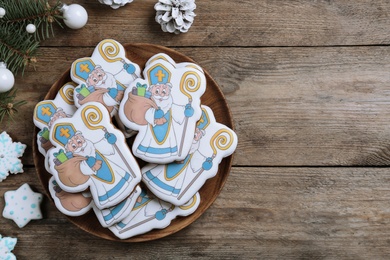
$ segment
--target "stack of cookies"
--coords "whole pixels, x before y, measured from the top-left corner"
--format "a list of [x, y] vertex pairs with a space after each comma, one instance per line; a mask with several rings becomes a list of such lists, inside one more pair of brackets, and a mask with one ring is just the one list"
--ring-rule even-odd
[[[45, 169], [52, 174], [49, 184], [50, 193], [58, 209], [68, 216], [81, 216], [92, 209], [101, 225], [109, 229], [119, 238], [126, 239], [156, 229], [166, 228], [176, 216], [187, 216], [195, 212], [200, 202], [199, 190], [207, 179], [214, 177], [218, 171], [218, 166], [223, 158], [232, 154], [237, 146], [237, 136], [230, 128], [217, 122], [210, 108], [201, 104], [200, 99], [206, 89], [206, 78], [201, 67], [193, 63], [177, 63], [168, 55], [161, 53], [154, 55], [144, 64], [137, 64], [127, 59], [123, 45], [109, 38], [98, 44], [91, 57], [82, 58], [73, 62], [70, 75], [73, 82], [66, 83], [59, 91], [54, 100], [44, 100], [36, 105], [34, 113], [34, 124], [41, 129], [37, 136], [38, 149], [45, 157]], [[126, 139], [135, 135], [131, 149], [127, 144]], [[147, 163], [143, 168], [139, 167], [137, 160]], [[114, 116], [116, 124], [112, 124]], [[144, 67], [141, 72], [140, 65]]]

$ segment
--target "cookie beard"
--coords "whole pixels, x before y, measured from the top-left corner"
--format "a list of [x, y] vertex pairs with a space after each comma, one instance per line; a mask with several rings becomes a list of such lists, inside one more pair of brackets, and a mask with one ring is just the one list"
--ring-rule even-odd
[[83, 157], [90, 156], [95, 156], [95, 149], [94, 144], [90, 141], [86, 139], [82, 146], [74, 151], [74, 154], [81, 156], [85, 156]]
[[172, 106], [173, 102], [172, 96], [170, 95], [162, 98], [164, 99], [161, 101], [160, 102], [161, 97], [155, 98], [157, 97], [153, 96], [153, 99], [158, 107], [164, 111], [165, 114]]

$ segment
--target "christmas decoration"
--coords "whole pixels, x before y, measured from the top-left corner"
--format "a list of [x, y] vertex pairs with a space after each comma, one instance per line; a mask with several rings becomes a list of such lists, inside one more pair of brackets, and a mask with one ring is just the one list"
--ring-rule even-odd
[[[87, 13], [84, 8], [76, 4], [69, 5], [64, 4], [59, 1], [49, 1], [54, 4], [50, 5], [48, 0], [0, 0], [0, 62], [7, 63], [7, 69], [16, 75], [18, 71], [24, 71], [26, 66], [36, 63], [37, 60], [35, 56], [40, 42], [45, 39], [54, 36], [53, 29], [53, 24], [57, 23], [62, 27], [60, 21], [64, 18], [64, 23], [69, 27], [75, 29], [81, 28], [86, 24], [88, 17]], [[0, 95], [0, 123], [5, 115], [12, 116], [16, 111], [16, 107], [25, 103], [23, 101], [13, 104], [13, 100], [15, 92], [10, 92], [5, 95]], [[0, 93], [9, 90], [14, 84], [13, 79], [8, 72], [3, 70], [5, 66], [1, 65], [0, 72]], [[7, 77], [6, 81], [2, 80], [5, 74]]]
[[26, 145], [19, 142], [13, 142], [10, 136], [4, 131], [0, 135], [0, 182], [6, 178], [9, 174], [9, 171], [11, 174], [22, 173], [23, 171], [23, 165], [21, 160], [17, 158], [22, 156], [26, 148]]
[[6, 65], [4, 62], [0, 62], [0, 93], [6, 92], [10, 90], [14, 85], [14, 77], [13, 73], [9, 70], [8, 70]]
[[6, 13], [5, 9], [0, 7], [0, 18], [3, 18]]
[[43, 195], [39, 193], [34, 192], [26, 182], [16, 190], [12, 191], [8, 191], [4, 193], [5, 205], [3, 212], [3, 218], [11, 219], [21, 228], [28, 224], [31, 220], [36, 219], [42, 219], [42, 215], [40, 205], [42, 201]]
[[13, 120], [13, 117], [16, 112], [18, 112], [18, 108], [23, 105], [27, 103], [27, 102], [23, 100], [21, 101], [17, 101], [15, 102], [14, 100], [16, 96], [16, 89], [10, 89], [12, 90], [2, 93], [0, 93], [0, 122], [1, 124], [6, 115], [7, 116]]
[[28, 24], [26, 28], [26, 31], [31, 34], [36, 32], [36, 26], [33, 24]]
[[[7, 63], [9, 70], [16, 74], [18, 70], [23, 70], [28, 65], [36, 62], [35, 54], [39, 45], [40, 41], [53, 36], [53, 24], [57, 22], [61, 27], [60, 20], [64, 19], [64, 23], [71, 28], [80, 28], [85, 25], [88, 16], [84, 8], [77, 4], [67, 5], [57, 1], [51, 6], [48, 0], [16, 0], [12, 1], [6, 0], [0, 0], [0, 6], [4, 11], [4, 16], [0, 20], [0, 60]], [[35, 26], [35, 32], [32, 32], [32, 26]], [[30, 33], [26, 35], [26, 30]]]
[[155, 8], [156, 12], [155, 20], [160, 24], [163, 31], [166, 32], [178, 34], [187, 32], [191, 26], [194, 20], [195, 15], [194, 11], [196, 7], [195, 0], [159, 0], [159, 2], [155, 4]]
[[77, 4], [73, 4], [69, 5], [63, 4], [60, 9], [61, 12], [63, 12], [64, 22], [69, 28], [74, 29], [80, 29], [85, 26], [88, 20], [88, 15], [85, 9], [81, 6]]
[[98, 0], [100, 3], [105, 4], [110, 6], [111, 8], [116, 9], [127, 4], [128, 3], [130, 3], [134, 0]]
[[2, 237], [2, 235], [0, 235], [0, 259], [15, 260], [16, 260], [16, 256], [11, 252], [14, 248], [17, 242], [17, 238], [7, 237]]

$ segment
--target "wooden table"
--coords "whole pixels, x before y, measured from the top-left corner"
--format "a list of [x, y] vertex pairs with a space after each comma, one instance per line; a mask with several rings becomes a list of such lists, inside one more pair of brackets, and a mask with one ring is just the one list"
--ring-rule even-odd
[[29, 101], [18, 114], [15, 122], [0, 127], [8, 132], [14, 140], [29, 144], [23, 159], [25, 173], [10, 176], [0, 184], [0, 210], [4, 207], [4, 191], [16, 189], [26, 181], [35, 191], [43, 192], [33, 164], [32, 143], [33, 134], [32, 112], [36, 103], [43, 99], [49, 88], [76, 59], [90, 54], [97, 43], [104, 38], [113, 38], [122, 43], [149, 43], [167, 46], [192, 58], [213, 76], [224, 93], [232, 112], [239, 143], [228, 181], [214, 204], [195, 222], [179, 232], [165, 238], [145, 243], [121, 243], [109, 241], [93, 236], [77, 228], [46, 198], [42, 206], [44, 219], [31, 222], [21, 230], [10, 220], [0, 218], [0, 234], [19, 238], [14, 252], [19, 259], [104, 259], [209, 258], [234, 259], [240, 258], [357, 259], [387, 259], [390, 252], [390, 178], [388, 167], [390, 163], [390, 48], [390, 2], [361, 0], [354, 1], [296, 0], [290, 1], [234, 0], [216, 1], [197, 1], [197, 17], [188, 34], [174, 35], [163, 33], [154, 19], [154, 0], [136, 0], [125, 7], [115, 10], [100, 4], [95, 0], [79, 0], [89, 12], [89, 22], [83, 30], [57, 29], [55, 37], [42, 42], [35, 71], [31, 68], [16, 78], [16, 86], [19, 90], [18, 98]]

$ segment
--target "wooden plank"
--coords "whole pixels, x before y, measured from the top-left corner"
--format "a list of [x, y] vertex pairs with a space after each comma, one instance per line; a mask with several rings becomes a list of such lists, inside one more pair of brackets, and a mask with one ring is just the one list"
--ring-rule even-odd
[[56, 37], [42, 43], [47, 46], [94, 46], [103, 38], [113, 38], [121, 42], [138, 43], [146, 42], [169, 46], [304, 46], [345, 45], [366, 45], [389, 44], [390, 40], [388, 29], [390, 25], [389, 15], [390, 1], [377, 1], [373, 4], [371, 0], [345, 1], [317, 1], [303, 0], [285, 1], [281, 0], [271, 1], [260, 0], [254, 1], [243, 0], [239, 1], [230, 0], [222, 1], [197, 1], [196, 17], [194, 23], [188, 33], [180, 35], [174, 35], [162, 32], [160, 25], [155, 22], [155, 12], [154, 7], [156, 0], [135, 1], [125, 7], [115, 10], [96, 1], [82, 0], [76, 2], [85, 7], [89, 14], [89, 20], [84, 29], [76, 31], [68, 29], [62, 30], [57, 27]]
[[[388, 168], [273, 168], [250, 168], [234, 167], [226, 185], [214, 204], [195, 222], [180, 232], [162, 239], [145, 243], [117, 243], [97, 238], [77, 228], [58, 212], [47, 198], [43, 202], [44, 219], [32, 221], [21, 230], [10, 220], [0, 218], [1, 234], [5, 236], [16, 236], [19, 240], [14, 252], [21, 259], [56, 259], [107, 259], [111, 257], [126, 259], [131, 255], [134, 259], [168, 258], [235, 259], [243, 257], [250, 259], [259, 258], [283, 258], [314, 259], [325, 258], [384, 259], [389, 255], [388, 238], [390, 234], [389, 202], [390, 194]], [[10, 176], [3, 182], [0, 191], [0, 198], [8, 190], [17, 189], [23, 182], [28, 182], [35, 191], [42, 192], [43, 188], [39, 184], [32, 167], [22, 174]], [[0, 199], [0, 208], [4, 207], [4, 200]]]
[[[351, 165], [390, 165], [390, 152], [387, 144], [390, 143], [389, 126], [390, 111], [389, 107], [390, 93], [388, 89], [390, 84], [389, 66], [390, 50], [386, 47], [362, 47], [340, 48], [321, 48], [175, 48], [192, 58], [205, 68], [217, 82], [226, 96], [232, 111], [236, 129], [239, 137], [239, 146], [235, 155], [234, 165], [284, 166]], [[17, 122], [0, 127], [21, 142], [31, 144], [32, 131], [25, 131], [33, 128], [32, 119], [32, 111], [36, 103], [42, 99], [52, 83], [71, 65], [72, 61], [80, 57], [87, 56], [92, 52], [92, 48], [42, 48], [35, 72], [31, 69], [22, 77], [18, 74], [16, 86], [20, 90], [18, 98], [30, 101], [19, 113]], [[32, 165], [32, 152], [30, 144], [23, 159], [26, 165]]]

